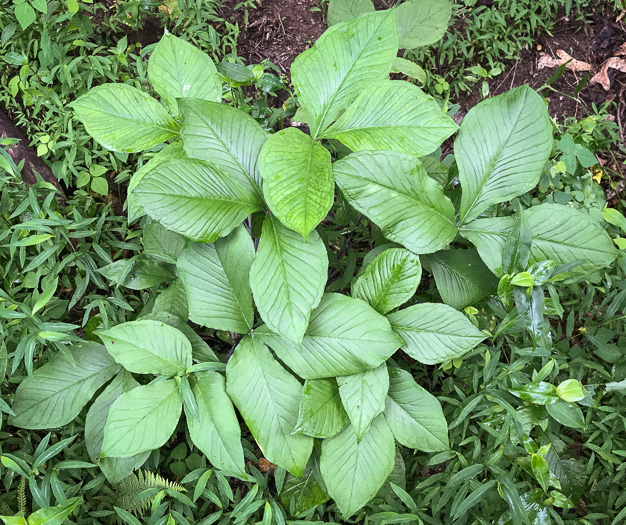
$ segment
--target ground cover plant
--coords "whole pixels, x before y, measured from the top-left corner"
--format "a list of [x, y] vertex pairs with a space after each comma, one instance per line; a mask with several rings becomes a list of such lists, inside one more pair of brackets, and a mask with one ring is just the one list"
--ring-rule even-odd
[[[426, 452], [449, 451], [447, 423], [440, 403], [390, 358], [400, 347], [417, 362], [428, 365], [454, 362], [492, 335], [485, 324], [482, 332], [459, 310], [490, 294], [500, 276], [501, 312], [528, 331], [532, 350], [550, 347], [550, 331], [544, 322], [545, 288], [552, 292], [557, 281], [575, 281], [609, 266], [618, 255], [609, 237], [595, 218], [570, 206], [548, 203], [526, 207], [507, 203], [535, 188], [552, 151], [552, 127], [540, 96], [524, 87], [480, 104], [465, 119], [454, 145], [460, 187], [448, 188], [449, 170], [429, 155], [458, 128], [433, 100], [409, 83], [388, 80], [399, 45], [395, 11], [368, 14], [336, 25], [294, 63], [292, 77], [300, 105], [299, 120], [308, 123], [310, 135], [292, 127], [270, 135], [245, 113], [218, 101], [222, 92], [214, 66], [203, 53], [169, 34], [162, 39], [148, 62], [148, 78], [165, 105], [130, 85], [99, 85], [72, 104], [89, 133], [106, 148], [132, 153], [172, 141], [135, 175], [130, 187], [129, 210], [159, 221], [147, 226], [156, 248], [149, 251], [158, 268], [132, 273], [135, 265], [114, 263], [103, 271], [120, 282], [154, 276], [154, 283], [171, 282], [147, 316], [93, 333], [105, 344], [84, 343], [58, 354], [19, 385], [12, 406], [12, 425], [28, 428], [55, 428], [72, 422], [100, 388], [114, 379], [89, 409], [85, 422], [86, 446], [108, 479], [117, 481], [147, 460], [150, 452], [164, 445], [176, 428], [183, 406], [190, 438], [217, 469], [248, 480], [233, 401], [267, 459], [298, 477], [304, 475], [335, 500], [345, 517], [353, 515], [377, 493], [398, 463], [394, 442]], [[322, 226], [335, 200], [335, 181], [344, 200], [380, 230], [380, 244], [364, 261], [349, 295], [324, 292], [329, 264]], [[549, 369], [531, 384], [511, 385], [510, 394], [542, 402], [557, 422], [576, 422], [587, 393], [575, 378], [553, 386], [543, 382]], [[498, 483], [515, 521], [521, 519], [510, 480], [495, 460], [487, 467], [494, 479], [478, 487], [466, 501], [459, 498], [454, 514], [473, 505]], [[196, 323], [228, 335], [234, 346], [227, 365], [220, 363], [185, 324], [188, 316]], [[398, 309], [416, 294], [424, 261], [445, 304], [422, 302]], [[525, 439], [521, 421], [510, 422], [519, 444]], [[140, 385], [131, 374], [157, 375], [151, 383]], [[568, 497], [553, 489], [552, 500], [567, 507]], [[215, 71], [214, 82], [199, 81], [199, 71]], [[536, 464], [548, 453], [549, 447], [531, 453]], [[335, 160], [321, 139], [332, 141]], [[335, 140], [351, 149], [341, 152]], [[314, 452], [314, 438], [323, 439]]]
[[[214, 70], [205, 55], [171, 35], [164, 36], [143, 68], [155, 99], [144, 93], [146, 84], [104, 84], [74, 103], [87, 131], [106, 144], [122, 150], [151, 149], [129, 185], [128, 214], [141, 227], [130, 231], [122, 217], [101, 215], [91, 195], [69, 200], [69, 206], [58, 207], [53, 188], [43, 183], [24, 191], [17, 167], [4, 155], [11, 176], [3, 183], [3, 394], [7, 393], [1, 458], [5, 523], [539, 523], [620, 522], [623, 504], [623, 259], [606, 233], [622, 248], [625, 220], [616, 209], [605, 209], [605, 196], [596, 181], [595, 150], [607, 142], [601, 123], [589, 119], [552, 130], [542, 99], [526, 87], [492, 99], [466, 116], [455, 141], [455, 157], [442, 158], [438, 145], [458, 129], [435, 101], [407, 83], [386, 77], [396, 63], [394, 41], [395, 11], [338, 23], [293, 65], [292, 74], [300, 112], [294, 119], [308, 126], [284, 126], [279, 111], [263, 117], [264, 103], [238, 109], [216, 101], [238, 91], [219, 64]], [[366, 50], [386, 49], [387, 62], [373, 67], [340, 36], [377, 28], [358, 40]], [[149, 115], [144, 122], [100, 127], [103, 132], [122, 131], [119, 137], [98, 135], [98, 118]], [[197, 71], [189, 64], [221, 73], [213, 82], [195, 82]], [[511, 188], [506, 168], [514, 165], [524, 184]], [[322, 78], [331, 95], [319, 102], [315, 82]], [[337, 82], [336, 62], [357, 77]], [[145, 144], [155, 128], [169, 140]], [[64, 389], [63, 381], [77, 379], [79, 388]], [[285, 129], [267, 133], [271, 119]], [[133, 159], [137, 151], [107, 153]], [[428, 235], [414, 235], [415, 223]], [[123, 107], [124, 97], [140, 97]], [[362, 483], [344, 484], [353, 475]]]

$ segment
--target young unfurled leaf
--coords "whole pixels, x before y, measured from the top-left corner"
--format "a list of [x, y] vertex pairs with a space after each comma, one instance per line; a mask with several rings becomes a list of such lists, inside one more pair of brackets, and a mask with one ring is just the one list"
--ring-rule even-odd
[[182, 373], [191, 365], [192, 353], [191, 345], [182, 332], [166, 324], [150, 320], [137, 320], [118, 325], [106, 331], [98, 332], [98, 335], [102, 340], [112, 357], [128, 371], [143, 374], [152, 374], [175, 375]]
[[245, 420], [248, 427], [268, 460], [284, 468], [296, 476], [301, 476], [305, 468], [313, 447], [313, 438], [300, 434], [293, 434], [297, 424], [299, 403], [302, 393], [302, 387], [298, 380], [286, 371], [272, 356], [266, 346], [255, 338], [247, 335], [238, 345], [228, 363], [227, 370], [227, 391]]

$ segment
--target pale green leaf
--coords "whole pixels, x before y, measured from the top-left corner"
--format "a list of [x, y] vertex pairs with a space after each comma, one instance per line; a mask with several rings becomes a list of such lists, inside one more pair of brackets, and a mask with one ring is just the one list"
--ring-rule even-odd
[[348, 421], [348, 417], [342, 405], [337, 382], [333, 379], [315, 379], [305, 381], [299, 409], [298, 420], [294, 432], [300, 433], [317, 438], [328, 438], [338, 433]]
[[408, 372], [398, 368], [389, 368], [390, 387], [384, 415], [397, 441], [407, 447], [427, 452], [435, 452], [447, 450], [449, 446], [447, 423], [441, 406], [438, 400], [418, 384]]
[[193, 45], [171, 34], [166, 31], [154, 50], [151, 54], [148, 63], [148, 79], [155, 90], [167, 103], [174, 115], [178, 113], [176, 99], [185, 97], [220, 102], [222, 93], [221, 84], [215, 66], [208, 55]]
[[452, 241], [456, 234], [454, 206], [437, 183], [429, 177], [418, 159], [408, 154], [390, 151], [371, 152], [367, 151], [350, 154], [334, 164], [333, 170], [336, 182], [351, 205], [378, 225], [386, 238], [402, 245], [417, 254], [434, 252], [444, 247]]
[[459, 310], [480, 300], [495, 291], [498, 283], [497, 279], [483, 263], [477, 251], [472, 249], [464, 250], [455, 249], [451, 250], [444, 250], [428, 256], [424, 262], [431, 270], [441, 297], [445, 303]]
[[319, 38], [312, 48], [299, 55], [292, 65], [292, 80], [298, 94], [298, 101], [305, 111], [311, 131], [311, 135], [315, 138], [335, 120], [339, 112], [352, 102], [360, 92], [370, 84], [387, 78], [398, 49], [398, 45], [394, 13], [382, 11], [366, 14], [360, 17], [331, 27]]
[[196, 418], [186, 412], [187, 422], [191, 439], [214, 466], [229, 473], [241, 475], [245, 473], [245, 467], [240, 426], [231, 401], [226, 392], [224, 377], [217, 372], [209, 371], [198, 374], [197, 379], [193, 382], [193, 393], [198, 406], [199, 417]]
[[452, 3], [448, 0], [410, 0], [403, 3], [394, 9], [396, 20], [400, 48], [411, 49], [428, 45], [435, 43], [445, 35], [452, 12]]
[[434, 303], [421, 303], [388, 315], [389, 320], [394, 330], [400, 334], [406, 343], [402, 348], [405, 352], [422, 363], [432, 365], [452, 360], [460, 357], [480, 343], [486, 336], [475, 327], [462, 313], [447, 305]]
[[138, 152], [145, 150], [178, 136], [178, 125], [159, 102], [145, 93], [127, 84], [104, 84], [91, 89], [70, 105], [72, 107], [90, 135], [105, 148], [113, 151]]
[[374, 419], [382, 413], [385, 408], [385, 403], [389, 387], [389, 376], [386, 364], [384, 363], [377, 368], [356, 374], [337, 378], [341, 400], [357, 436], [357, 441], [361, 440], [370, 427]]
[[174, 261], [180, 254], [185, 246], [186, 241], [184, 237], [167, 229], [159, 223], [150, 223], [143, 230], [142, 242], [144, 246], [144, 254], [161, 257], [161, 260]]
[[104, 430], [104, 436], [101, 455], [119, 458], [131, 457], [146, 451], [158, 448], [165, 444], [176, 428], [182, 409], [182, 400], [178, 385], [174, 379], [163, 381], [154, 382], [148, 385], [137, 387], [119, 396], [110, 407]]
[[28, 518], [28, 525], [62, 525], [77, 506], [83, 502], [83, 500], [80, 496], [66, 500], [66, 504], [53, 507], [48, 507], [40, 509], [33, 513]]
[[492, 205], [507, 201], [530, 190], [536, 186], [552, 148], [552, 127], [544, 100], [526, 84], [499, 96], [485, 100], [470, 110], [464, 118], [458, 135], [455, 141], [455, 158], [458, 164], [462, 193], [460, 215], [462, 224], [467, 223]]
[[252, 117], [242, 111], [225, 104], [189, 99], [179, 100], [179, 107], [181, 114], [181, 135], [185, 151], [190, 157], [208, 161], [218, 166], [236, 179], [250, 192], [261, 198], [261, 179], [257, 164], [259, 154], [268, 134]]
[[138, 320], [120, 324], [105, 331], [96, 333], [102, 340], [111, 356], [128, 371], [143, 374], [151, 374], [176, 375], [184, 372], [192, 363], [192, 352], [191, 345], [182, 332], [166, 324], [150, 320]]
[[352, 296], [366, 301], [376, 310], [383, 315], [406, 302], [415, 294], [420, 281], [422, 269], [418, 256], [404, 249], [398, 248], [392, 248], [384, 251], [373, 259], [366, 269], [358, 278], [352, 288]]
[[73, 358], [72, 363], [64, 353], [57, 353], [51, 360], [22, 381], [17, 389], [12, 407], [15, 416], [10, 418], [11, 425], [23, 428], [34, 429], [57, 428], [69, 423], [76, 418], [82, 409], [93, 397], [96, 391], [117, 373], [119, 366], [107, 352], [104, 346], [94, 343], [83, 343], [67, 349]]
[[265, 345], [247, 335], [239, 344], [227, 364], [227, 392], [234, 402], [264, 454], [268, 460], [284, 468], [296, 476], [302, 476], [313, 447], [313, 438], [299, 434], [292, 435], [298, 419], [299, 402], [302, 392], [302, 387], [298, 380], [290, 374], [274, 359]]
[[514, 219], [511, 217], [490, 217], [492, 218], [477, 219], [462, 227], [459, 232], [462, 236], [468, 240], [476, 247], [481, 258], [486, 265], [496, 276], [503, 276], [503, 267], [502, 254], [504, 246], [514, 226]]
[[152, 168], [139, 182], [134, 192], [137, 196], [140, 204], [149, 215], [169, 229], [197, 241], [210, 242], [227, 235], [250, 214], [263, 209], [263, 204], [258, 196], [217, 166], [203, 161], [179, 158], [166, 160]]
[[329, 27], [333, 25], [353, 19], [363, 14], [375, 11], [375, 8], [372, 0], [330, 0], [328, 5], [327, 22]]
[[265, 326], [254, 331], [265, 343], [272, 347], [280, 359], [297, 374], [306, 379], [314, 379], [355, 374], [378, 367], [400, 347], [402, 341], [392, 330], [386, 318], [378, 313], [364, 301], [337, 294], [324, 294], [319, 306], [312, 312], [308, 328], [300, 345], [295, 344], [273, 333]]
[[416, 80], [422, 84], [425, 84], [427, 80], [427, 75], [423, 68], [411, 61], [400, 57], [398, 57], [394, 60], [392, 72], [397, 73], [401, 73], [406, 76]]
[[358, 442], [354, 427], [350, 424], [338, 435], [323, 441], [320, 467], [322, 476], [329, 494], [335, 501], [345, 518], [354, 514], [374, 497], [394, 468], [395, 444], [393, 435], [382, 414], [372, 424], [362, 440]]
[[323, 241], [314, 230], [306, 241], [298, 234], [288, 229], [277, 220], [269, 216], [265, 219], [256, 257], [250, 270], [250, 283], [259, 314], [271, 330], [296, 343], [301, 341], [308, 325], [311, 312], [320, 302], [327, 279], [328, 257]]
[[252, 328], [254, 313], [249, 277], [251, 265], [255, 255], [252, 239], [242, 225], [227, 237], [212, 244], [191, 243], [183, 252], [177, 262], [178, 271], [186, 292], [191, 320], [199, 324], [216, 329], [241, 333], [246, 333]]
[[280, 495], [284, 508], [289, 509], [292, 501], [294, 506], [294, 516], [315, 506], [320, 505], [328, 501], [330, 497], [324, 490], [320, 482], [321, 476], [319, 472], [319, 465], [310, 460], [302, 476], [298, 478], [289, 474]]
[[432, 96], [427, 95], [418, 87], [406, 81], [388, 81], [364, 90], [336, 122], [320, 136], [337, 139], [354, 151], [369, 150], [393, 150], [417, 156], [427, 155], [435, 150], [458, 129], [456, 123], [444, 113]]
[[334, 197], [334, 183], [331, 164], [331, 156], [327, 149], [308, 135], [292, 127], [280, 131], [270, 137], [265, 143], [259, 157], [259, 168], [263, 181], [263, 193], [270, 211], [286, 226], [299, 233], [306, 239], [311, 231], [325, 218], [332, 205]]

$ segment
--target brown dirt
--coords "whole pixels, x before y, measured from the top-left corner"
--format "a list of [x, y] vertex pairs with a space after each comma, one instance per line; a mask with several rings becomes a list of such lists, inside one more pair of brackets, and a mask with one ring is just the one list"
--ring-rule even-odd
[[295, 57], [312, 45], [327, 28], [323, 12], [319, 10], [319, 0], [256, 0], [256, 9], [243, 7], [237, 10], [233, 9], [242, 0], [226, 0], [218, 10], [223, 18], [229, 22], [238, 24], [240, 31], [236, 53], [250, 63], [258, 63], [266, 59], [277, 65], [283, 73], [287, 73]]

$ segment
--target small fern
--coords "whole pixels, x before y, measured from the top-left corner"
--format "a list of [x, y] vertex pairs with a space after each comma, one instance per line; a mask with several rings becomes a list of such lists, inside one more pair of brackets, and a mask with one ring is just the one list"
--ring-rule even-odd
[[5, 516], [13, 516], [15, 512], [10, 506], [3, 501], [0, 501], [0, 515]]
[[144, 497], [141, 496], [144, 491], [151, 489], [163, 490], [168, 489], [178, 492], [184, 492], [187, 490], [179, 484], [165, 479], [159, 475], [148, 471], [138, 470], [137, 472], [129, 476], [114, 486], [114, 491], [111, 492], [110, 502], [114, 505], [134, 514], [142, 514], [149, 508], [152, 498], [148, 496]]
[[27, 503], [26, 498], [26, 478], [22, 477], [18, 485], [17, 496], [18, 510], [23, 516], [27, 516], [27, 511], [26, 507]]

